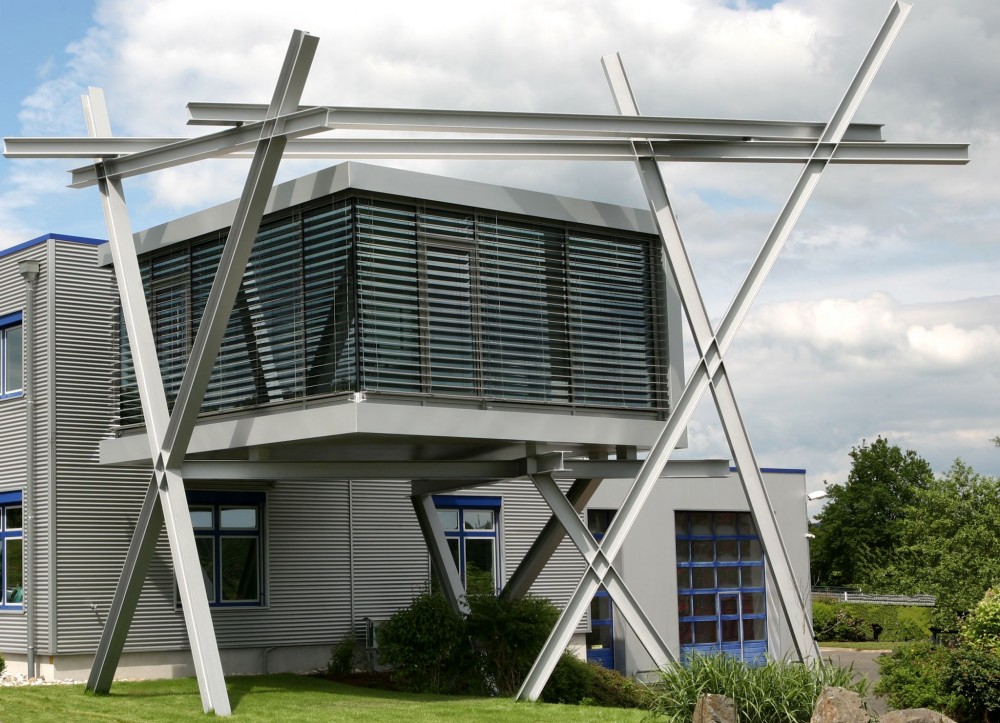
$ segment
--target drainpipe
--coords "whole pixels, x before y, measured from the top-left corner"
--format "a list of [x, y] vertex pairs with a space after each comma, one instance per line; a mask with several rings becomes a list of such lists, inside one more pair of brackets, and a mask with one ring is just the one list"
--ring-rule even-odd
[[26, 439], [25, 443], [26, 465], [26, 477], [23, 504], [24, 509], [26, 566], [25, 573], [26, 643], [27, 672], [29, 678], [37, 677], [35, 632], [37, 616], [34, 585], [35, 579], [34, 548], [36, 515], [35, 510], [34, 432], [35, 416], [33, 386], [34, 346], [33, 342], [34, 324], [34, 300], [36, 284], [40, 271], [40, 262], [36, 260], [21, 260], [18, 265], [18, 269], [26, 284], [25, 305], [22, 317], [23, 356], [22, 387], [25, 404]]

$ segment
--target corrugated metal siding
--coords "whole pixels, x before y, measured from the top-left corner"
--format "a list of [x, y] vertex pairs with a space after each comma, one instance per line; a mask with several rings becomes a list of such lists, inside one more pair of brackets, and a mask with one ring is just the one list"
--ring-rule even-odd
[[381, 621], [409, 603], [414, 596], [427, 589], [429, 581], [429, 556], [410, 499], [410, 483], [401, 481], [358, 482], [352, 482], [355, 624], [359, 625], [366, 616]]
[[[44, 290], [48, 271], [45, 264], [46, 243], [3, 258], [0, 262], [0, 315], [23, 311], [25, 302], [25, 283], [18, 271], [18, 262], [27, 259], [36, 259], [42, 262], [40, 276], [37, 283], [35, 320], [32, 324], [32, 337], [35, 347], [32, 384], [36, 400], [44, 400], [47, 390], [45, 371], [47, 359], [44, 343], [47, 315], [44, 302]], [[0, 399], [0, 491], [24, 490], [26, 481], [25, 435], [26, 431], [26, 398]], [[42, 602], [38, 606], [38, 646], [44, 648], [48, 612], [46, 603], [48, 590], [48, 574], [44, 551], [46, 547], [48, 530], [40, 519], [34, 532], [37, 564], [32, 597]], [[24, 653], [26, 648], [26, 615], [22, 612], [0, 613], [0, 651]], [[35, 456], [36, 472], [40, 478], [34, 506], [43, 510], [47, 502], [47, 493], [44, 487], [44, 471], [48, 457], [45, 444], [41, 441], [36, 444]], [[35, 417], [36, 439], [43, 440], [47, 417], [43, 404], [36, 404]]]
[[[112, 308], [116, 292], [110, 270], [98, 268], [96, 247], [64, 242], [55, 242], [56, 273], [55, 344], [56, 361], [56, 426], [53, 447], [56, 456], [57, 646], [56, 653], [92, 652], [96, 647], [120, 573], [149, 478], [149, 470], [102, 467], [98, 464], [98, 441], [109, 432], [113, 410], [109, 387], [112, 370], [111, 337]], [[149, 613], [143, 612], [151, 598], [162, 600], [165, 592], [172, 598], [172, 588], [163, 575], [165, 551], [161, 549], [143, 595], [128, 646], [133, 647], [143, 639]]]

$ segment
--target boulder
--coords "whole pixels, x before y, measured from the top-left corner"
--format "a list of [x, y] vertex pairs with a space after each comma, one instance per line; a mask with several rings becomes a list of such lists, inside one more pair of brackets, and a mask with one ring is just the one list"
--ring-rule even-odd
[[692, 723], [738, 723], [735, 701], [725, 696], [718, 694], [704, 694], [697, 700]]
[[880, 717], [880, 723], [955, 723], [954, 720], [938, 712], [923, 708], [917, 709], [909, 709], [894, 711], [885, 714]]
[[825, 687], [816, 703], [810, 723], [869, 723], [870, 717], [863, 700], [856, 692], [837, 687]]

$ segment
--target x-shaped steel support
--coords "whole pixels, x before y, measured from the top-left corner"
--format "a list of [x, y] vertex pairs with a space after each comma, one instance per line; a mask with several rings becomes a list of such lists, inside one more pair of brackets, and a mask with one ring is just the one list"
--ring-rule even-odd
[[[161, 527], [166, 525], [173, 563], [204, 710], [227, 716], [231, 711], [186, 498], [183, 478], [180, 471], [202, 402], [287, 140], [284, 118], [296, 112], [317, 44], [317, 38], [297, 30], [293, 35], [265, 120], [258, 127], [252, 163], [173, 408], [168, 413], [135, 245], [132, 236], [120, 177], [98, 165], [101, 193], [118, 282], [154, 464], [154, 470], [88, 682], [88, 688], [100, 693], [109, 691]], [[112, 135], [102, 96], [94, 91], [83, 101], [91, 136]]]
[[[895, 2], [847, 92], [827, 125], [750, 270], [716, 332], [710, 323], [656, 159], [638, 149], [649, 140], [633, 140], [637, 168], [663, 247], [663, 262], [682, 299], [700, 359], [638, 476], [600, 544], [572, 532], [580, 522], [576, 515], [566, 515], [564, 502], [545, 497], [588, 562], [588, 568], [517, 695], [519, 699], [537, 699], [591, 598], [603, 583], [617, 605], [627, 590], [609, 562], [617, 555], [705, 391], [711, 389], [763, 547], [777, 597], [799, 658], [818, 657], [801, 594], [786, 550], [723, 361], [724, 356], [820, 178], [894, 40], [909, 11], [909, 4]], [[610, 55], [603, 63], [620, 114], [638, 116], [638, 109], [619, 58]], [[668, 657], [657, 646], [658, 637], [647, 633], [648, 620], [627, 607], [619, 607], [622, 617], [629, 623], [658, 666]], [[617, 596], [611, 589], [620, 584]]]

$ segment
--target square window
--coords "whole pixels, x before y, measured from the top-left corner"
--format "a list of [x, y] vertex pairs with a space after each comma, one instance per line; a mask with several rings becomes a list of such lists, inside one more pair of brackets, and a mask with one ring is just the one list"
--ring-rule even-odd
[[739, 587], [739, 568], [734, 566], [732, 567], [721, 567], [717, 568], [718, 586], [721, 589], [735, 589]]
[[716, 616], [717, 612], [716, 607], [716, 596], [713, 594], [697, 594], [693, 596], [694, 608], [694, 616]]
[[738, 559], [738, 544], [736, 540], [719, 540], [715, 543], [716, 547], [716, 554], [718, 562], [736, 562]]
[[748, 561], [755, 562], [763, 559], [763, 552], [759, 540], [740, 540], [740, 557], [742, 561]]
[[695, 644], [709, 644], [718, 642], [717, 622], [713, 621], [699, 621], [694, 623], [695, 637]]
[[714, 562], [714, 546], [712, 541], [708, 540], [697, 540], [691, 542], [692, 554], [692, 561], [697, 563], [702, 562]]
[[743, 633], [744, 641], [748, 642], [753, 641], [762, 641], [766, 640], [766, 621], [763, 619], [748, 619], [743, 621]]
[[741, 583], [743, 588], [760, 588], [764, 587], [764, 567], [757, 565], [753, 566], [747, 566], [741, 567]]
[[740, 536], [756, 536], [757, 534], [756, 528], [751, 514], [747, 512], [737, 513], [737, 531]]
[[674, 514], [675, 520], [675, 536], [687, 536], [689, 531], [688, 528], [688, 514], [685, 512], [676, 511]]
[[692, 536], [712, 536], [712, 513], [704, 512], [698, 512], [696, 513], [690, 513], [691, 533]]
[[739, 642], [740, 638], [740, 624], [739, 620], [721, 620], [722, 643]]
[[214, 519], [213, 508], [209, 507], [191, 507], [189, 511], [194, 529], [212, 529], [214, 526]]
[[693, 631], [693, 624], [690, 622], [681, 622], [679, 625], [679, 639], [681, 645], [689, 645], [692, 643]]
[[438, 517], [444, 531], [457, 531], [459, 528], [459, 511], [456, 509], [439, 509], [437, 511]]
[[693, 589], [711, 589], [715, 588], [715, 569], [711, 567], [700, 567], [692, 569]]
[[738, 595], [720, 595], [720, 614], [724, 616], [729, 615], [738, 615], [740, 611], [739, 612]]
[[747, 593], [745, 592], [741, 594], [742, 602], [742, 614], [762, 614], [765, 612], [764, 601], [764, 593], [754, 592], [756, 593]]
[[4, 520], [3, 529], [7, 531], [19, 530], [22, 529], [22, 524], [23, 516], [22, 507], [18, 506], [4, 507]]
[[715, 513], [715, 533], [717, 537], [736, 536], [736, 513], [728, 512]]

